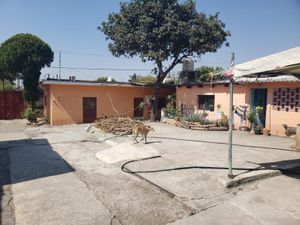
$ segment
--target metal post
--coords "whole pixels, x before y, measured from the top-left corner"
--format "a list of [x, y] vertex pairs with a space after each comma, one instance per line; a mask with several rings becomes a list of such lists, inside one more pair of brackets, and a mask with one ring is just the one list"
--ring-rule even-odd
[[[232, 145], [233, 121], [233, 98], [234, 86], [234, 82], [233, 78], [234, 77], [230, 78], [230, 87], [229, 106], [229, 126], [228, 145], [228, 176], [229, 178], [233, 178], [232, 167]], [[234, 53], [232, 53], [231, 64], [230, 66], [232, 70], [233, 69], [234, 63]]]
[[61, 52], [59, 52], [59, 81], [61, 78]]

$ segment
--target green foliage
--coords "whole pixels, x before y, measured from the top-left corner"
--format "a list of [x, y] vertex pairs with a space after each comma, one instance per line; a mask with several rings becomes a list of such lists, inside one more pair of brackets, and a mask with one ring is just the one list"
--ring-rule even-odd
[[2, 56], [4, 53], [2, 46], [0, 46], [0, 79], [3, 83], [3, 81], [7, 81], [12, 82], [17, 76], [17, 74], [13, 74], [6, 70], [5, 65], [3, 60], [1, 61]]
[[216, 124], [216, 121], [210, 120], [206, 117], [209, 115], [205, 112], [201, 113], [192, 113], [185, 116], [184, 115], [184, 120], [191, 122], [197, 122], [201, 124], [201, 125]]
[[253, 124], [254, 124], [255, 118], [255, 113], [254, 115], [253, 111], [249, 111], [251, 112], [249, 113], [247, 118], [250, 123]]
[[20, 73], [22, 77], [24, 85], [24, 96], [25, 98], [33, 109], [35, 108], [35, 104], [39, 99], [39, 89], [38, 89], [40, 74], [41, 69], [45, 66], [50, 66], [50, 64], [53, 60], [53, 53], [49, 45], [44, 42], [39, 38], [33, 35], [29, 34], [18, 34], [13, 36], [1, 44], [0, 51], [0, 66], [5, 74], [10, 74], [10, 77], [16, 77]]
[[176, 108], [176, 95], [174, 94], [170, 95], [168, 95], [167, 98], [167, 102], [165, 112], [166, 112], [168, 117], [171, 118], [173, 118], [177, 116], [178, 114], [178, 112]]
[[21, 113], [21, 117], [28, 120], [31, 123], [36, 123], [37, 121], [38, 116], [39, 114], [37, 110], [33, 110], [31, 107], [27, 107], [29, 108], [26, 108], [24, 112]]
[[255, 108], [250, 111], [250, 113], [249, 113], [247, 118], [254, 130], [256, 134], [261, 134], [262, 132], [263, 126], [260, 120], [259, 114], [263, 109], [264, 108], [259, 106]]
[[218, 122], [217, 124], [222, 127], [229, 127], [229, 122], [227, 117], [225, 116], [224, 118], [219, 121]]
[[152, 105], [153, 104], [154, 96], [152, 95], [147, 95], [149, 96], [145, 96], [144, 100], [146, 105]]
[[215, 74], [212, 78], [213, 81], [221, 80], [223, 80], [226, 78], [221, 74], [223, 73], [218, 73], [217, 72], [224, 70], [221, 68], [223, 67], [216, 67], [202, 66], [200, 67], [195, 69], [196, 79], [202, 82], [207, 82], [211, 81], [210, 73], [214, 73], [212, 74], [217, 73], [216, 75]]
[[259, 106], [258, 105], [255, 109], [257, 113], [259, 113], [263, 111], [263, 107]]
[[152, 75], [147, 75], [145, 76], [133, 74], [134, 75], [131, 75], [128, 81], [128, 82], [137, 83], [155, 83], [156, 79], [156, 77]]
[[181, 3], [177, 0], [133, 0], [129, 2], [124, 2], [120, 4], [120, 12], [110, 14], [107, 21], [103, 22], [99, 28], [107, 37], [111, 41], [109, 44], [109, 50], [116, 56], [124, 55], [129, 57], [138, 56], [144, 60], [161, 61], [167, 60], [173, 56], [176, 58], [181, 54], [186, 55], [193, 55], [193, 53], [199, 55], [208, 52], [215, 52], [227, 39], [229, 32], [224, 31], [225, 24], [218, 19], [218, 14], [209, 16], [202, 12], [197, 12], [195, 3], [191, 0]]
[[0, 89], [3, 90], [3, 82], [4, 84], [4, 90], [12, 90], [16, 88], [15, 84], [11, 82], [8, 80], [3, 80], [5, 81], [0, 80]]
[[109, 14], [107, 21], [103, 22], [98, 28], [104, 33], [109, 43], [108, 47], [114, 56], [118, 57], [122, 56], [129, 57], [139, 56], [143, 62], [148, 61], [153, 61], [156, 65], [157, 74], [156, 83], [155, 101], [152, 108], [151, 121], [155, 121], [159, 96], [159, 89], [160, 85], [169, 72], [179, 63], [184, 59], [188, 57], [200, 56], [208, 52], [216, 52], [227, 40], [231, 33], [225, 30], [225, 24], [218, 18], [218, 14], [212, 15], [207, 15], [202, 12], [197, 12], [195, 1], [189, 0], [184, 2], [177, 0], [132, 0], [128, 2], [121, 3], [119, 12]]
[[[102, 82], [108, 82], [108, 77], [106, 76], [101, 76], [97, 78], [97, 81]], [[111, 82], [118, 82], [113, 78], [111, 78]]]

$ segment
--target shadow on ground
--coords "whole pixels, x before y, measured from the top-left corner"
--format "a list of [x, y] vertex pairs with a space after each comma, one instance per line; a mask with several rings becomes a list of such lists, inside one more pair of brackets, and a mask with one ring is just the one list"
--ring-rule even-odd
[[12, 194], [10, 184], [14, 184], [47, 177], [73, 172], [74, 170], [69, 164], [54, 151], [46, 139], [38, 139], [34, 140], [28, 139], [22, 139], [24, 140], [6, 141], [0, 142], [0, 214], [0, 224], [8, 224], [10, 225], [14, 223], [13, 218], [13, 210], [11, 207]]
[[272, 170], [280, 170], [283, 175], [284, 175], [298, 179], [300, 179], [300, 159], [294, 159], [292, 160], [286, 160], [271, 162], [265, 163], [263, 163], [247, 162], [252, 163], [258, 165], [258, 169], [264, 168]]

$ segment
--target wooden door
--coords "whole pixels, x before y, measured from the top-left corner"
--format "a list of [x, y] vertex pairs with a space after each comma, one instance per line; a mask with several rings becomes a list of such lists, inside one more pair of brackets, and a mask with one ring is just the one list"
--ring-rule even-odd
[[97, 112], [97, 98], [95, 97], [83, 97], [83, 123], [91, 123], [95, 121], [96, 120]]
[[139, 107], [140, 103], [143, 102], [143, 98], [134, 98], [134, 117], [137, 117], [142, 118], [143, 116], [143, 108]]

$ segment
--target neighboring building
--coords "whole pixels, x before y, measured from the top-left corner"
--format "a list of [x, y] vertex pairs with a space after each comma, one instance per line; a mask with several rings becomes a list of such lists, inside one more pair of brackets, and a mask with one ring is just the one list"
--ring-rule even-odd
[[[285, 131], [282, 125], [283, 124], [294, 127], [300, 122], [300, 79], [292, 76], [280, 76], [282, 77], [266, 78], [244, 78], [238, 80], [234, 87], [234, 99], [233, 101], [236, 111], [234, 118], [234, 124], [237, 129], [241, 126], [247, 124], [247, 120], [241, 123], [241, 117], [237, 114], [243, 114], [242, 112], [246, 105], [246, 110], [249, 111], [250, 107], [262, 106], [264, 109], [261, 115], [261, 120], [264, 126], [271, 131], [271, 134], [285, 136]], [[214, 120], [218, 118], [219, 112], [224, 112], [224, 114], [228, 116], [229, 102], [229, 89], [227, 80], [222, 82], [218, 82], [201, 84], [189, 84], [178, 86], [176, 90], [177, 107], [181, 109], [184, 114], [195, 112], [207, 112], [210, 119]]]
[[[285, 135], [285, 130], [281, 124], [286, 124], [292, 127], [296, 127], [300, 122], [300, 47], [296, 47], [291, 49], [247, 62], [235, 66], [234, 71], [234, 78], [235, 82], [233, 103], [235, 108], [234, 124], [236, 128], [247, 124], [247, 120], [241, 123], [241, 118], [246, 119], [246, 111], [249, 111], [251, 107], [255, 107], [259, 106], [263, 107], [263, 112], [260, 114], [261, 120], [266, 129], [270, 130], [271, 134], [278, 135]], [[217, 119], [221, 111], [228, 115], [229, 101], [229, 94], [228, 81], [215, 82], [203, 84], [199, 83], [192, 83], [178, 86], [176, 91], [177, 97], [177, 106], [181, 108], [184, 113], [196, 112], [205, 110], [209, 115], [209, 119]]]
[[[44, 92], [44, 112], [50, 124], [54, 125], [58, 125], [80, 123], [88, 123], [92, 122], [97, 118], [103, 116], [112, 116], [117, 115], [148, 119], [150, 118], [151, 110], [149, 106], [145, 106], [142, 110], [139, 106], [141, 102], [143, 102], [146, 96], [153, 95], [154, 91], [153, 85], [136, 84], [121, 82], [104, 82], [86, 81], [74, 80], [76, 79], [66, 80], [48, 79], [41, 82]], [[159, 103], [159, 108], [165, 107], [165, 98], [166, 96], [175, 92], [175, 87], [163, 86], [161, 89], [161, 97]]]

